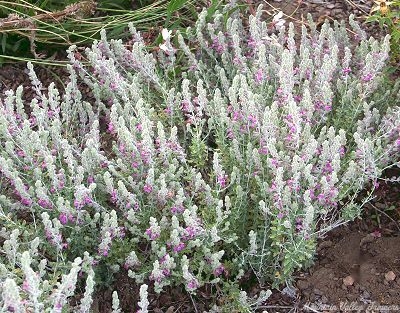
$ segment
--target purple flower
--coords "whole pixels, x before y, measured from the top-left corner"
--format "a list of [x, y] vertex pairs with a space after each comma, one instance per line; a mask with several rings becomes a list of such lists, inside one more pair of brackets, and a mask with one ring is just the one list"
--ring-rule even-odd
[[256, 41], [251, 37], [250, 37], [247, 42], [249, 48], [255, 48], [257, 45]]
[[271, 163], [276, 169], [279, 165], [279, 161], [276, 159], [273, 158], [271, 159]]
[[168, 107], [164, 109], [164, 111], [168, 116], [172, 116], [172, 112], [173, 114], [172, 109], [171, 107]]
[[52, 208], [52, 205], [50, 201], [43, 199], [39, 199], [38, 202], [39, 206], [42, 206], [40, 207], [48, 209]]
[[259, 154], [263, 155], [267, 155], [268, 153], [268, 148], [265, 146], [263, 146], [258, 149]]
[[188, 289], [193, 290], [198, 288], [199, 286], [199, 285], [196, 279], [192, 279], [192, 280], [188, 282], [187, 287]]
[[117, 84], [115, 82], [111, 82], [113, 83], [110, 83], [110, 88], [113, 92], [114, 91], [117, 89]]
[[228, 128], [227, 131], [227, 138], [232, 140], [234, 138], [234, 134], [232, 128]]
[[98, 250], [99, 255], [106, 256], [108, 256], [109, 252], [109, 247], [107, 246], [106, 248], [102, 248]]
[[256, 73], [255, 74], [255, 80], [257, 84], [261, 84], [264, 79], [264, 75], [262, 69], [258, 69]]
[[59, 310], [63, 308], [63, 306], [61, 302], [62, 301], [57, 301], [57, 302], [54, 307], [55, 309]]
[[173, 206], [172, 208], [171, 206], [171, 210], [170, 208], [171, 213], [175, 214], [179, 213], [183, 213], [185, 210], [186, 209], [182, 206]]
[[94, 181], [95, 181], [93, 176], [88, 176], [87, 180], [88, 184], [94, 183]]
[[296, 95], [295, 94], [294, 99], [296, 103], [300, 103], [302, 99], [302, 96], [300, 95]]
[[25, 157], [26, 156], [24, 151], [22, 150], [18, 150], [16, 153], [18, 157]]
[[87, 196], [84, 196], [83, 200], [83, 204], [86, 205], [88, 205], [92, 203], [93, 202], [91, 198], [90, 197], [86, 195]]
[[213, 42], [211, 46], [218, 54], [222, 54], [224, 51], [225, 50], [224, 47], [219, 41], [218, 37], [215, 37], [213, 40]]
[[185, 248], [185, 244], [182, 242], [181, 241], [178, 245], [174, 246], [173, 250], [176, 254], [177, 253], [181, 251]]
[[330, 162], [327, 162], [324, 167], [323, 169], [323, 173], [331, 173], [333, 172], [333, 168]]
[[343, 68], [342, 71], [343, 74], [346, 75], [347, 75], [352, 72], [351, 68], [347, 67], [348, 68]]
[[248, 119], [251, 124], [250, 125], [251, 128], [256, 128], [257, 124], [257, 118], [253, 115], [249, 115]]
[[237, 121], [242, 119], [242, 115], [241, 111], [234, 111], [232, 115], [233, 119], [233, 121]]
[[218, 267], [214, 269], [213, 274], [216, 276], [220, 276], [225, 270], [224, 266], [222, 265], [218, 266]]
[[225, 188], [227, 186], [227, 182], [228, 176], [226, 175], [220, 175], [217, 177], [217, 181], [221, 188]]
[[66, 213], [61, 213], [59, 216], [59, 220], [62, 225], [64, 225], [68, 223], [68, 218]]
[[160, 234], [155, 232], [152, 232], [154, 231], [150, 228], [148, 228], [145, 232], [145, 233], [150, 239], [151, 240], [157, 240], [155, 239], [159, 238]]
[[20, 201], [22, 205], [26, 206], [30, 206], [32, 204], [32, 200], [25, 198], [21, 198], [21, 199]]
[[185, 232], [184, 237], [185, 240], [190, 240], [194, 238], [197, 234], [197, 230], [193, 226], [189, 226], [183, 231]]
[[362, 77], [362, 81], [367, 82], [371, 81], [373, 77], [373, 74], [372, 73], [368, 73]]
[[26, 280], [24, 280], [22, 285], [22, 289], [25, 291], [29, 291], [30, 290], [30, 286], [28, 281]]
[[118, 195], [116, 190], [114, 188], [111, 193], [111, 201], [112, 203], [116, 203], [118, 199]]
[[153, 189], [151, 185], [147, 184], [143, 187], [144, 192], [148, 194], [152, 192]]
[[162, 272], [163, 275], [166, 276], [166, 277], [171, 275], [171, 273], [170, 269], [163, 269]]
[[115, 129], [113, 123], [111, 122], [109, 122], [108, 127], [108, 129], [107, 129], [109, 133], [113, 134], [115, 133]]
[[81, 209], [83, 206], [79, 200], [75, 199], [74, 202], [74, 207], [77, 209]]

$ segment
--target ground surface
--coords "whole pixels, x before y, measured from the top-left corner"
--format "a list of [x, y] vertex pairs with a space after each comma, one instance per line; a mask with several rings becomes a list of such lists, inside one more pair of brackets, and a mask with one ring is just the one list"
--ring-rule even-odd
[[[327, 237], [320, 240], [315, 265], [308, 270], [298, 273], [293, 289], [275, 290], [263, 309], [272, 312], [348, 312], [355, 311], [364, 312], [368, 309], [372, 312], [400, 312], [400, 235], [399, 227], [400, 215], [400, 183], [382, 183], [375, 193], [375, 199], [365, 209], [365, 214], [368, 218], [334, 230]], [[305, 21], [307, 13], [311, 13], [316, 21], [322, 22], [326, 19], [346, 19], [350, 13], [355, 13], [359, 18], [369, 12], [372, 1], [341, 0], [331, 1], [316, 0], [262, 1], [255, 0], [249, 1], [254, 7], [263, 2], [267, 15], [272, 15], [281, 9], [286, 15], [286, 19], [298, 25]], [[160, 296], [150, 294], [152, 312], [202, 312], [215, 295], [215, 291], [204, 289], [199, 293], [199, 297], [195, 299], [176, 289], [172, 289]], [[134, 312], [134, 305], [137, 301], [137, 288], [123, 271], [118, 276], [116, 282], [109, 288], [99, 292], [94, 304], [94, 310], [98, 312], [110, 312], [111, 294], [113, 289], [118, 291], [123, 309], [127, 312]], [[0, 67], [0, 92], [9, 89], [14, 89], [21, 84], [29, 86], [29, 82], [24, 65], [13, 64]], [[38, 68], [38, 75], [46, 86], [55, 79], [59, 88], [66, 80], [66, 73], [61, 69]], [[31, 92], [28, 88], [24, 95], [27, 99], [31, 98]], [[384, 307], [384, 305], [394, 305], [391, 307]], [[369, 31], [376, 32], [371, 27]], [[400, 175], [398, 171], [393, 174]]]

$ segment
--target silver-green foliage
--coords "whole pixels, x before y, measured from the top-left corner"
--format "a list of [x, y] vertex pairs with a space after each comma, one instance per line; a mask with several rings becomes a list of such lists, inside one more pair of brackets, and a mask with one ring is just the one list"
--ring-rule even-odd
[[[86, 291], [79, 307], [82, 313], [90, 307], [95, 275], [99, 262], [113, 272], [124, 270], [139, 284], [151, 282], [158, 293], [167, 285], [183, 284], [188, 292], [194, 292], [205, 284], [234, 285], [246, 271], [252, 270], [260, 282], [289, 283], [295, 270], [310, 264], [314, 254], [316, 239], [330, 230], [360, 215], [362, 205], [372, 197], [369, 192], [364, 200], [356, 200], [358, 193], [368, 184], [375, 186], [383, 170], [391, 165], [399, 155], [399, 125], [400, 117], [398, 84], [386, 84], [384, 70], [389, 51], [389, 39], [369, 39], [357, 28], [357, 38], [349, 38], [344, 25], [323, 25], [320, 31], [303, 27], [300, 39], [296, 43], [293, 26], [272, 35], [268, 24], [261, 20], [261, 10], [244, 25], [239, 17], [216, 13], [211, 23], [207, 22], [206, 12], [201, 13], [196, 26], [184, 35], [165, 33], [164, 43], [158, 53], [149, 53], [140, 35], [131, 26], [134, 42], [130, 47], [117, 40], [107, 41], [105, 34], [85, 54], [89, 65], [82, 64], [74, 47], [69, 48], [70, 80], [62, 97], [52, 84], [45, 93], [31, 67], [30, 74], [37, 96], [26, 110], [21, 98], [22, 88], [6, 93], [0, 105], [0, 214], [6, 225], [1, 235], [6, 238], [0, 257], [6, 265], [1, 267], [0, 282], [3, 291], [0, 303], [6, 309], [10, 302], [37, 310], [64, 306], [74, 290], [82, 260], [91, 259], [82, 277], [86, 282]], [[42, 265], [36, 252], [17, 252], [31, 240], [33, 230], [39, 235], [35, 249], [47, 257]], [[33, 293], [23, 287], [24, 274], [33, 272], [39, 277], [28, 282], [37, 289]], [[147, 311], [147, 286], [143, 284], [139, 306], [143, 311]], [[47, 261], [52, 264], [53, 284], [63, 275], [56, 288], [49, 288]], [[80, 91], [83, 84], [93, 95], [85, 98]], [[119, 310], [118, 294], [114, 295], [114, 312]], [[35, 258], [35, 268], [30, 267], [31, 258]], [[23, 229], [23, 235], [12, 230]], [[250, 311], [250, 299], [245, 309]]]

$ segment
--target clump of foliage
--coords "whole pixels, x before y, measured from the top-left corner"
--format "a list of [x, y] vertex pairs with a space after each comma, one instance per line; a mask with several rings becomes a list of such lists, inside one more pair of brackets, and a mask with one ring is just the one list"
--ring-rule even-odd
[[[125, 38], [129, 36], [129, 32], [126, 27], [129, 22], [133, 23], [137, 29], [149, 31], [154, 27], [166, 26], [176, 28], [185, 27], [197, 17], [196, 6], [203, 2], [188, 0], [179, 0], [137, 1], [134, 8], [131, 0], [101, 0], [97, 1], [91, 0], [83, 1], [71, 0], [65, 1], [45, 0], [31, 1], [20, 0], [12, 2], [0, 1], [0, 50], [4, 61], [8, 59], [17, 60], [29, 58], [37, 58], [50, 57], [54, 52], [63, 50], [74, 44], [79, 46], [91, 44], [94, 39], [100, 39], [100, 30], [105, 29], [108, 33], [109, 38]], [[218, 7], [217, 2], [211, 7]]]
[[[203, 10], [194, 28], [186, 30], [185, 39], [180, 32], [162, 31], [163, 42], [157, 52], [148, 53], [142, 37], [131, 24], [133, 43], [129, 48], [120, 40], [107, 40], [106, 33], [86, 51], [87, 67], [76, 56], [76, 47], [69, 48], [70, 80], [62, 97], [52, 84], [45, 93], [30, 64], [30, 75], [36, 96], [27, 108], [21, 99], [23, 88], [7, 92], [0, 105], [0, 216], [3, 222], [0, 276], [1, 291], [0, 304], [5, 311], [21, 312], [28, 308], [34, 312], [89, 311], [95, 286], [106, 269], [111, 273], [124, 270], [141, 286], [139, 312], [148, 312], [148, 287], [160, 293], [167, 286], [181, 286], [193, 294], [205, 285], [220, 287], [236, 301], [227, 304], [232, 311], [234, 303], [243, 312], [250, 311], [269, 297], [267, 291], [254, 300], [237, 286], [244, 273], [252, 271], [261, 285], [277, 287], [284, 283], [290, 287], [294, 271], [312, 264], [317, 238], [334, 228], [359, 216], [363, 204], [370, 199], [370, 194], [360, 201], [357, 197], [364, 187], [376, 184], [382, 172], [399, 156], [400, 130], [399, 83], [389, 85], [383, 72], [389, 55], [389, 39], [368, 39], [350, 17], [357, 36], [349, 38], [344, 24], [324, 24], [319, 32], [313, 23], [309, 30], [303, 27], [300, 42], [295, 42], [293, 24], [274, 35], [268, 24], [260, 19], [260, 8], [244, 27], [240, 15], [215, 14], [212, 21], [206, 22], [207, 12]], [[81, 303], [72, 308], [68, 299], [76, 292], [78, 284], [83, 292]], [[91, 102], [84, 101], [79, 87], [84, 83], [94, 94]], [[114, 310], [118, 313], [118, 296], [114, 294]], [[349, 48], [356, 41], [356, 49]]]
[[392, 1], [381, 0], [375, 1], [375, 5], [371, 11], [371, 15], [367, 18], [367, 22], [377, 22], [381, 28], [386, 28], [388, 32], [391, 36], [391, 47], [392, 57], [395, 62], [399, 61], [400, 53], [400, 1], [398, 0]]

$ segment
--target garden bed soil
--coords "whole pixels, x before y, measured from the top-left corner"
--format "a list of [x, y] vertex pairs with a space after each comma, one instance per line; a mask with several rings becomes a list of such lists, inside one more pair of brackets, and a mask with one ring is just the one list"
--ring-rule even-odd
[[[308, 269], [297, 273], [292, 289], [273, 290], [273, 294], [259, 311], [278, 312], [349, 312], [353, 311], [390, 312], [400, 311], [400, 233], [399, 229], [400, 213], [400, 184], [383, 182], [375, 192], [375, 199], [364, 208], [364, 218], [336, 229], [319, 241], [314, 265]], [[359, 17], [369, 11], [372, 1], [341, 0], [331, 1], [314, 0], [300, 1], [261, 1], [272, 15], [278, 8], [284, 11], [287, 19], [299, 23], [305, 20], [306, 13], [311, 12], [318, 22], [328, 18], [347, 19], [348, 13], [356, 13]], [[209, 308], [209, 304], [215, 301], [223, 302], [224, 298], [216, 300], [219, 290], [202, 289], [196, 296], [191, 296], [176, 287], [158, 295], [150, 290], [150, 312], [160, 313], [187, 312], [202, 312]], [[111, 286], [105, 287], [97, 293], [93, 307], [94, 312], [111, 312], [112, 292], [117, 289], [123, 312], [134, 312], [138, 298], [138, 288], [128, 276], [125, 271], [118, 273]], [[23, 85], [27, 88], [24, 94], [24, 99], [31, 99], [33, 94], [24, 64], [10, 64], [0, 67], [0, 92]], [[36, 67], [38, 75], [46, 88], [57, 76], [56, 85], [62, 88], [68, 74], [64, 69]], [[251, 294], [260, 291], [255, 284], [248, 292]], [[260, 1], [254, 1], [250, 3], [255, 7]], [[400, 175], [398, 170], [391, 174]]]

